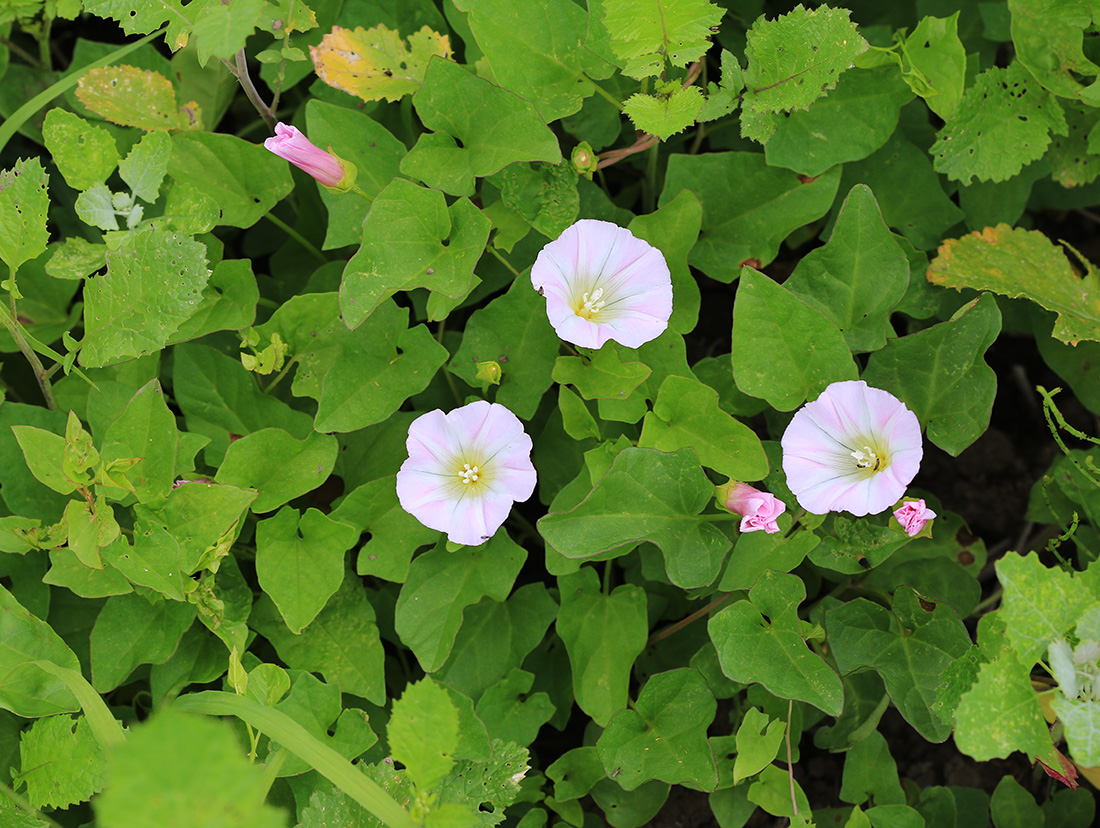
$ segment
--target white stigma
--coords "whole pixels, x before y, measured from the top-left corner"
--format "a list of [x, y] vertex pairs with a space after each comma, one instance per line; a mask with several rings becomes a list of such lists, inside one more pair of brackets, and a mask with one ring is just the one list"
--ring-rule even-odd
[[582, 311], [589, 315], [593, 315], [597, 313], [606, 305], [606, 301], [601, 298], [605, 292], [602, 288], [598, 288], [590, 294], [586, 291], [583, 295], [583, 302]]
[[880, 464], [880, 460], [873, 450], [868, 445], [849, 453], [856, 461], [856, 465], [862, 469], [869, 469], [877, 470]]
[[463, 470], [459, 471], [459, 476], [463, 484], [468, 484], [475, 482], [479, 479], [479, 469], [477, 465], [472, 466], [468, 463], [464, 463]]

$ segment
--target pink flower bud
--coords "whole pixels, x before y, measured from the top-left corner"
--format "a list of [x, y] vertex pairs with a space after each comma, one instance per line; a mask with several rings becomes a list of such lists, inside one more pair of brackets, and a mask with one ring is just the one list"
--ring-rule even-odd
[[728, 511], [742, 516], [740, 532], [748, 532], [762, 530], [770, 534], [780, 531], [775, 519], [786, 510], [785, 504], [770, 493], [760, 491], [746, 483], [731, 483], [718, 488], [717, 496]]
[[296, 127], [278, 123], [275, 128], [276, 135], [265, 140], [264, 147], [275, 154], [303, 170], [324, 186], [342, 190], [350, 189], [354, 181], [354, 168], [349, 169], [349, 165], [333, 153], [321, 149], [308, 140]]
[[927, 523], [937, 516], [935, 512], [928, 508], [923, 499], [912, 501], [906, 501], [897, 509], [893, 511], [893, 515], [901, 526], [910, 537], [914, 537], [920, 533]]

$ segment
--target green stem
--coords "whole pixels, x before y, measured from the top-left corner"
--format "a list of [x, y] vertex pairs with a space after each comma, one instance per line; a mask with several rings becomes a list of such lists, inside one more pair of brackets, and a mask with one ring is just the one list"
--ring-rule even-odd
[[262, 788], [264, 795], [261, 799], [261, 803], [266, 799], [266, 795], [278, 777], [278, 774], [290, 753], [286, 747], [280, 747], [278, 751], [267, 759], [263, 766], [263, 772], [262, 776], [263, 784]]
[[172, 706], [181, 711], [214, 716], [233, 715], [247, 722], [296, 755], [332, 782], [341, 790], [369, 811], [390, 828], [416, 828], [416, 824], [408, 812], [381, 787], [334, 750], [321, 742], [284, 713], [246, 698], [219, 691], [204, 691], [183, 696], [174, 701]]
[[618, 110], [621, 112], [623, 111], [623, 105], [617, 99], [604, 89], [597, 83], [585, 74], [583, 72], [581, 76], [590, 82], [597, 93], [606, 100]]
[[109, 65], [136, 50], [148, 42], [164, 33], [163, 28], [114, 51], [99, 60], [73, 70], [42, 92], [32, 98], [21, 106], [7, 119], [0, 126], [0, 152], [13, 136], [31, 117], [52, 100], [76, 85], [87, 72]]
[[658, 162], [660, 147], [660, 143], [656, 142], [648, 149], [646, 174], [643, 187], [643, 194], [646, 213], [652, 213], [656, 207], [656, 197], [658, 189]]
[[52, 828], [63, 828], [63, 826], [45, 814], [37, 812], [26, 798], [16, 792], [6, 785], [0, 783], [0, 797], [6, 797], [13, 801], [18, 807], [28, 814], [31, 815]]
[[39, 60], [31, 53], [25, 50], [13, 41], [8, 38], [0, 38], [0, 45], [8, 49], [20, 57], [30, 65], [36, 68], [42, 68]]
[[602, 587], [602, 591], [604, 595], [609, 595], [611, 592], [612, 577], [613, 573], [612, 566], [612, 560], [608, 559], [605, 564]]
[[45, 15], [44, 16], [42, 28], [39, 38], [39, 52], [40, 62], [43, 69], [48, 72], [52, 71], [52, 60], [50, 46], [50, 37], [52, 28], [53, 18]]
[[289, 237], [297, 242], [304, 249], [322, 264], [327, 264], [328, 260], [320, 250], [305, 238], [296, 230], [285, 222], [269, 212], [264, 215], [266, 219], [284, 231]]
[[299, 363], [301, 357], [295, 357], [287, 361], [287, 362], [279, 373], [271, 382], [262, 389], [263, 393], [268, 394], [277, 386], [288, 373], [292, 367]]
[[491, 244], [486, 247], [487, 251], [496, 258], [517, 278], [520, 276], [520, 272], [508, 262], [502, 254]]
[[670, 636], [699, 619], [707, 615], [728, 601], [735, 594], [731, 592], [722, 594], [703, 607], [651, 636], [647, 642], [647, 646], [654, 644]]
[[[443, 374], [457, 406], [462, 406], [463, 401], [453, 377], [449, 369], [444, 366]], [[445, 318], [438, 323], [435, 339], [439, 345], [443, 346], [443, 340], [445, 329]]]
[[[18, 322], [15, 294], [10, 292], [10, 316], [0, 313], [0, 320], [7, 329], [20, 351], [29, 362], [44, 398], [47, 408], [51, 410], [57, 410], [57, 404], [48, 375], [37, 355], [24, 337], [22, 325]], [[10, 289], [14, 291], [14, 283]]]

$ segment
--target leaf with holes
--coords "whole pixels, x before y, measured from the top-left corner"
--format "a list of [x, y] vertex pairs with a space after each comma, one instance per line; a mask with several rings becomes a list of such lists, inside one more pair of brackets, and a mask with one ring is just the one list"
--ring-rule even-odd
[[701, 58], [711, 45], [710, 40], [723, 16], [723, 9], [706, 0], [605, 0], [603, 24], [610, 36], [611, 49], [622, 63], [624, 74], [636, 80], [663, 73], [666, 59], [673, 67], [683, 67]]
[[109, 121], [124, 126], [133, 126], [145, 130], [169, 129], [186, 130], [201, 126], [197, 104], [191, 102], [183, 106], [178, 106], [175, 90], [168, 78], [154, 71], [127, 65], [95, 68], [81, 77], [76, 90], [77, 97], [88, 109]]
[[440, 34], [425, 26], [404, 40], [399, 32], [380, 24], [368, 29], [357, 26], [354, 30], [334, 26], [329, 34], [324, 35], [319, 45], [310, 47], [310, 52], [318, 77], [328, 85], [367, 101], [386, 100], [392, 102], [417, 91], [421, 87], [430, 57], [450, 58], [451, 50], [448, 36]]

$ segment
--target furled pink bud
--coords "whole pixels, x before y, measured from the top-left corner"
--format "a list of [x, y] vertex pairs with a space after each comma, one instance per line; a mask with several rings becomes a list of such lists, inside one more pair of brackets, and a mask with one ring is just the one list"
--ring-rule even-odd
[[743, 516], [740, 525], [741, 533], [762, 530], [768, 533], [775, 533], [780, 531], [775, 519], [786, 510], [785, 504], [770, 493], [761, 491], [747, 484], [731, 482], [718, 488], [716, 493], [719, 500], [730, 512]]
[[937, 516], [935, 512], [927, 507], [923, 499], [905, 501], [900, 507], [893, 511], [893, 515], [904, 530], [911, 537], [915, 537], [920, 533], [927, 523]]
[[264, 147], [280, 157], [290, 162], [310, 175], [322, 185], [342, 192], [350, 190], [354, 184], [357, 170], [353, 165], [329, 151], [322, 150], [311, 142], [295, 126], [288, 126], [280, 122], [275, 127], [276, 135], [265, 140]]

